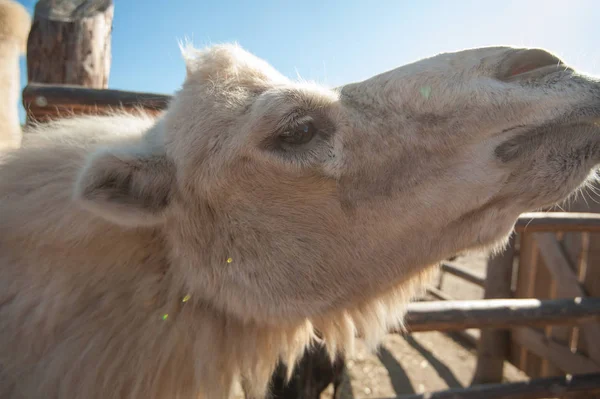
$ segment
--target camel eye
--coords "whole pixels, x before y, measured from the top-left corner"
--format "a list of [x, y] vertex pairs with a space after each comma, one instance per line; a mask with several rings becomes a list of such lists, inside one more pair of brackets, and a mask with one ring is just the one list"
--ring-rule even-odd
[[318, 131], [312, 122], [305, 122], [295, 127], [285, 131], [279, 135], [279, 139], [284, 143], [290, 145], [300, 145], [305, 144], [311, 141]]

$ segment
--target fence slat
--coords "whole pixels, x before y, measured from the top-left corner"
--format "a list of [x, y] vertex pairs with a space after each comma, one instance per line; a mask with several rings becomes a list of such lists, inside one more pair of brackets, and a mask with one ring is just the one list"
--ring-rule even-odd
[[572, 299], [541, 300], [533, 299], [497, 299], [462, 301], [442, 301], [420, 302], [409, 304], [406, 319], [407, 328], [408, 332], [430, 331], [446, 331], [461, 330], [473, 328], [499, 328], [556, 324], [572, 324], [597, 319], [600, 315], [600, 298], [574, 298]]
[[522, 232], [533, 233], [538, 232], [577, 231], [600, 232], [600, 213], [570, 212], [533, 212], [521, 214], [515, 226], [516, 232]]
[[570, 265], [568, 259], [562, 250], [558, 241], [554, 233], [536, 233], [534, 236], [540, 249], [540, 253], [544, 260], [547, 268], [548, 268], [557, 284], [558, 295], [573, 297], [585, 296], [586, 295]]
[[[585, 296], [585, 293], [570, 265], [568, 260], [554, 234], [550, 233], [536, 233], [535, 238], [540, 249], [541, 256], [544, 258], [545, 264], [552, 274], [557, 286], [558, 295], [563, 296]], [[596, 359], [600, 358], [600, 346], [595, 344], [600, 336], [600, 324], [596, 322], [592, 321], [590, 322], [582, 323], [580, 327], [592, 358]]]
[[[587, 259], [584, 259], [584, 263], [580, 271], [583, 278], [582, 285], [589, 296], [600, 297], [600, 234], [590, 234], [588, 244], [589, 246], [586, 255]], [[599, 344], [597, 336], [596, 341], [591, 343], [591, 347], [587, 340], [583, 340], [579, 337], [577, 349], [588, 354], [595, 362], [600, 364], [600, 355], [597, 350], [595, 351], [591, 348], [598, 348]], [[581, 329], [577, 332], [581, 335]]]
[[119, 109], [132, 113], [138, 109], [142, 109], [148, 112], [156, 113], [165, 110], [172, 96], [162, 94], [126, 91], [110, 89], [97, 89], [71, 85], [58, 85], [44, 84], [31, 82], [24, 89], [22, 95], [24, 108], [33, 119], [41, 121], [78, 114], [100, 114]]
[[[587, 248], [589, 233], [568, 232], [563, 234], [561, 240], [563, 249], [565, 254], [568, 258], [569, 263], [575, 273], [579, 273], [579, 270], [582, 268], [587, 257]], [[577, 341], [573, 339], [574, 335], [574, 328], [569, 326], [550, 326], [546, 328], [546, 335], [554, 342], [562, 344], [566, 347], [571, 348], [576, 346]], [[550, 363], [547, 369], [547, 376], [557, 376], [564, 375], [565, 370]], [[556, 281], [552, 281], [552, 298], [564, 298], [568, 296], [559, 295]], [[582, 353], [577, 354], [582, 356]]]
[[426, 289], [427, 293], [431, 295], [439, 300], [447, 301], [451, 301], [455, 299], [448, 294], [437, 288], [432, 286], [428, 286]]
[[[520, 242], [520, 252], [518, 261], [517, 278], [515, 290], [515, 298], [534, 298], [534, 286], [539, 264], [539, 250], [533, 237], [533, 234], [525, 233], [519, 234]], [[510, 352], [509, 361], [515, 365], [519, 370], [527, 370], [529, 362], [531, 357], [527, 350], [511, 341], [509, 347]]]
[[446, 262], [442, 262], [441, 267], [441, 272], [446, 272], [455, 276], [463, 279], [467, 281], [480, 287], [484, 287], [485, 283], [485, 277], [478, 275], [467, 269], [463, 267]]
[[[508, 355], [510, 339], [509, 332], [505, 329], [482, 329], [477, 350], [477, 364], [471, 384], [492, 383], [497, 383], [502, 382], [504, 362]], [[508, 298], [512, 296], [511, 285], [513, 272], [514, 252], [516, 235], [513, 234], [510, 239], [509, 244], [506, 250], [488, 259], [487, 270], [487, 277], [485, 281], [485, 287], [484, 298], [489, 299]]]
[[554, 341], [543, 334], [530, 328], [517, 328], [512, 331], [513, 339], [521, 345], [538, 356], [547, 359], [551, 364], [568, 373], [574, 374], [587, 373], [596, 373], [600, 372], [600, 366], [588, 358], [576, 353], [572, 353], [569, 348]]
[[23, 102], [32, 106], [40, 106], [37, 100], [40, 95], [46, 100], [48, 106], [80, 106], [84, 105], [93, 106], [111, 106], [116, 107], [121, 105], [130, 106], [141, 106], [153, 108], [164, 109], [171, 99], [171, 96], [162, 94], [142, 92], [127, 91], [111, 89], [102, 89], [90, 88], [73, 85], [58, 85], [44, 84], [32, 82], [27, 85], [23, 91]]

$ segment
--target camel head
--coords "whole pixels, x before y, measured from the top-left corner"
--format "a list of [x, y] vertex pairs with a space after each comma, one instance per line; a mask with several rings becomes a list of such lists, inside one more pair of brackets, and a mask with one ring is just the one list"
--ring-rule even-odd
[[224, 45], [187, 53], [187, 78], [162, 119], [138, 142], [129, 142], [102, 149], [89, 158], [77, 184], [76, 197], [84, 207], [112, 222], [131, 228], [153, 228], [164, 232], [173, 268], [183, 284], [212, 307], [249, 322], [286, 323], [321, 316], [336, 310], [355, 307], [401, 287], [428, 266], [460, 251], [503, 244], [521, 213], [562, 201], [584, 183], [600, 159], [600, 82], [579, 74], [545, 50], [502, 47], [480, 48], [434, 56], [343, 87], [328, 89], [314, 84], [290, 81], [264, 62], [236, 46]]

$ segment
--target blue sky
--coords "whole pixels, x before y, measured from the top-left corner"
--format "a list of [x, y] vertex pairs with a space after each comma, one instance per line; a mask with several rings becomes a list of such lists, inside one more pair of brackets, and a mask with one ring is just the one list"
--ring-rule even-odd
[[[343, 0], [328, 1], [320, 0], [284, 1], [269, 0], [247, 1], [149, 0], [116, 0], [112, 42], [112, 61], [109, 88], [173, 94], [184, 80], [185, 70], [177, 42], [187, 37], [199, 48], [212, 43], [236, 41], [245, 48], [268, 61], [285, 75], [293, 78], [297, 76], [331, 86], [358, 80], [436, 53], [480, 46], [507, 44], [521, 46], [544, 47], [560, 55], [570, 64], [594, 75], [600, 75], [600, 3], [595, 0], [522, 0], [518, 1], [462, 0], [422, 0], [404, 1], [381, 0], [371, 1]], [[26, 85], [25, 58], [21, 62], [21, 86]], [[32, 13], [35, 0], [20, 0]]]

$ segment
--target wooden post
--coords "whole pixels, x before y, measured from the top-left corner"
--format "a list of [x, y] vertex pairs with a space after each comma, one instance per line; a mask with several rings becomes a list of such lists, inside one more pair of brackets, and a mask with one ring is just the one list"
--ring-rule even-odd
[[[473, 385], [486, 383], [500, 383], [502, 380], [504, 363], [509, 347], [509, 330], [504, 330], [482, 329], [478, 346], [477, 365], [472, 383]], [[484, 288], [485, 290], [484, 299], [495, 299], [508, 298], [512, 297], [511, 285], [512, 281], [514, 253], [515, 239], [514, 233], [509, 240], [509, 244], [505, 251], [496, 255], [488, 260], [487, 273]]]
[[41, 0], [36, 4], [33, 22], [28, 40], [27, 65], [29, 82], [81, 85], [92, 88], [107, 88], [111, 61], [111, 38], [113, 14], [114, 9], [112, 0]]

